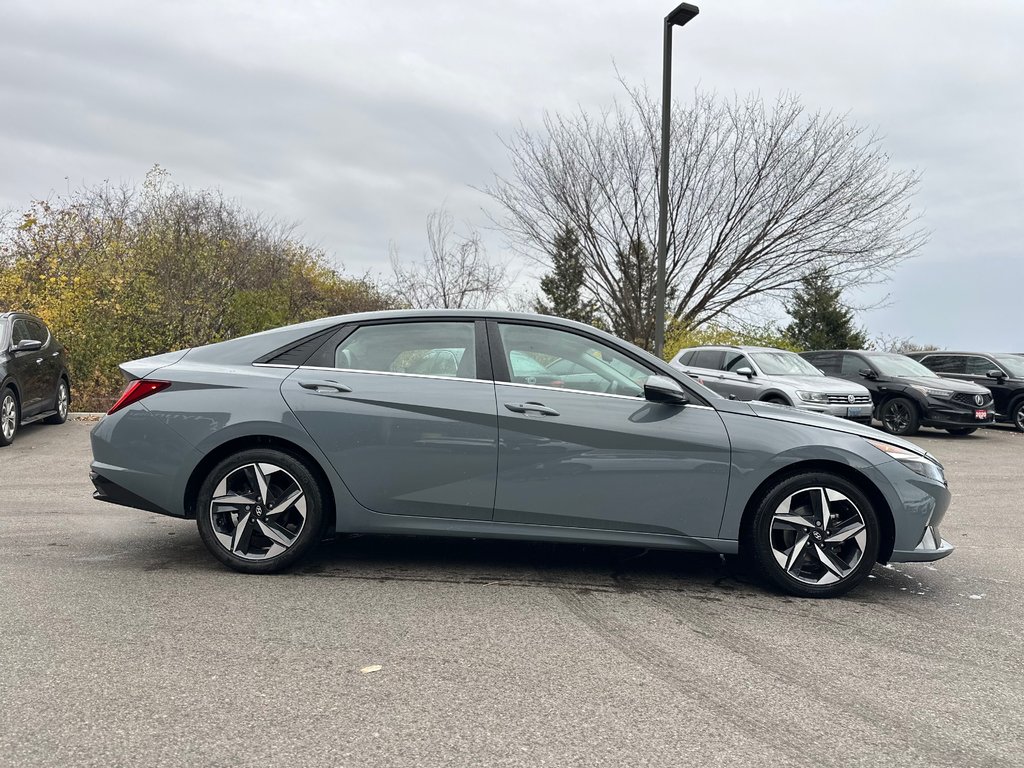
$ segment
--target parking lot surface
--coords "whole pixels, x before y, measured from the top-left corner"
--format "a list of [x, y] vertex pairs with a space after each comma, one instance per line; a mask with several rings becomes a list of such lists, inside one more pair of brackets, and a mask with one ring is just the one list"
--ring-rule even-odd
[[463, 540], [354, 537], [327, 544], [297, 571], [281, 576], [244, 576], [224, 570], [202, 547], [194, 523], [94, 502], [87, 476], [89, 422], [71, 421], [62, 427], [28, 426], [0, 456], [0, 765], [21, 766], [315, 766], [1024, 766], [1024, 569], [1021, 483], [1024, 472], [1024, 436], [999, 428], [958, 439], [927, 430], [916, 440], [944, 462], [955, 499], [942, 530], [958, 551], [936, 564], [877, 566], [868, 582], [841, 600], [797, 600], [769, 591], [722, 558], [631, 549]]

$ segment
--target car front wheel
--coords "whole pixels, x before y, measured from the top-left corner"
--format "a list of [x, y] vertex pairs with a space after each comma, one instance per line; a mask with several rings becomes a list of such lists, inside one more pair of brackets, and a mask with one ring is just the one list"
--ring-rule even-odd
[[20, 417], [18, 403], [13, 391], [9, 388], [5, 388], [0, 395], [0, 447], [8, 446], [13, 442], [20, 424]]
[[807, 473], [784, 479], [768, 490], [760, 502], [744, 538], [745, 553], [766, 578], [788, 593], [802, 597], [833, 597], [842, 595], [862, 582], [869, 574], [877, 558], [880, 541], [880, 528], [877, 515], [866, 495], [845, 478], [829, 473]]
[[879, 417], [885, 431], [895, 435], [906, 436], [912, 435], [918, 432], [920, 425], [917, 409], [913, 402], [905, 398], [899, 397], [887, 401], [880, 410]]
[[303, 462], [287, 453], [269, 449], [255, 449], [241, 452], [222, 461], [210, 472], [199, 491], [196, 507], [197, 525], [203, 542], [218, 560], [237, 571], [256, 574], [273, 573], [287, 568], [308, 553], [321, 539], [323, 520], [323, 497], [317, 480]]
[[1020, 432], [1024, 432], [1024, 398], [1015, 403], [1012, 409], [1012, 421], [1015, 428]]

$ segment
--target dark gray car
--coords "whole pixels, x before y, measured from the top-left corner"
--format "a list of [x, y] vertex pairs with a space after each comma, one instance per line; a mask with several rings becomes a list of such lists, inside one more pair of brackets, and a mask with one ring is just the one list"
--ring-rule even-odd
[[64, 347], [55, 339], [41, 319], [22, 312], [0, 313], [0, 447], [11, 445], [22, 425], [37, 421], [44, 421], [50, 424], [61, 424], [66, 420], [70, 404], [71, 391]]
[[92, 434], [96, 498], [197, 521], [201, 538], [218, 560], [240, 571], [261, 573], [285, 569], [333, 532], [443, 535], [615, 544], [745, 555], [775, 584], [799, 596], [839, 595], [864, 580], [875, 562], [937, 560], [953, 551], [938, 531], [950, 499], [940, 463], [913, 445], [852, 423], [787, 408], [722, 399], [664, 362], [593, 327], [548, 317], [486, 312], [382, 312], [332, 318], [124, 364], [129, 386]]

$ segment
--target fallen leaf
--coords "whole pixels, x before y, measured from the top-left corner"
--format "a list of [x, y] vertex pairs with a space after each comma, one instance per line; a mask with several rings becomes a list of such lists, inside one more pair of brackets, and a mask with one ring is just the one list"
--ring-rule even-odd
[[382, 670], [382, 665], [377, 664], [364, 667], [359, 670], [361, 674], [368, 674], [377, 672]]

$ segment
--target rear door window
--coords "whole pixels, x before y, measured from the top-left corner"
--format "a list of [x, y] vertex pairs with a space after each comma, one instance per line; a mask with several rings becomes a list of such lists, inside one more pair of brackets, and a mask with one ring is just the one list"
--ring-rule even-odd
[[724, 354], [721, 350], [696, 350], [690, 364], [694, 367], [720, 371]]
[[476, 378], [475, 335], [475, 324], [471, 322], [408, 322], [363, 326], [352, 332], [335, 349], [335, 368], [377, 372], [465, 378]]
[[937, 373], [960, 374], [965, 373], [965, 360], [962, 356], [954, 355], [929, 355], [920, 360], [926, 367]]

